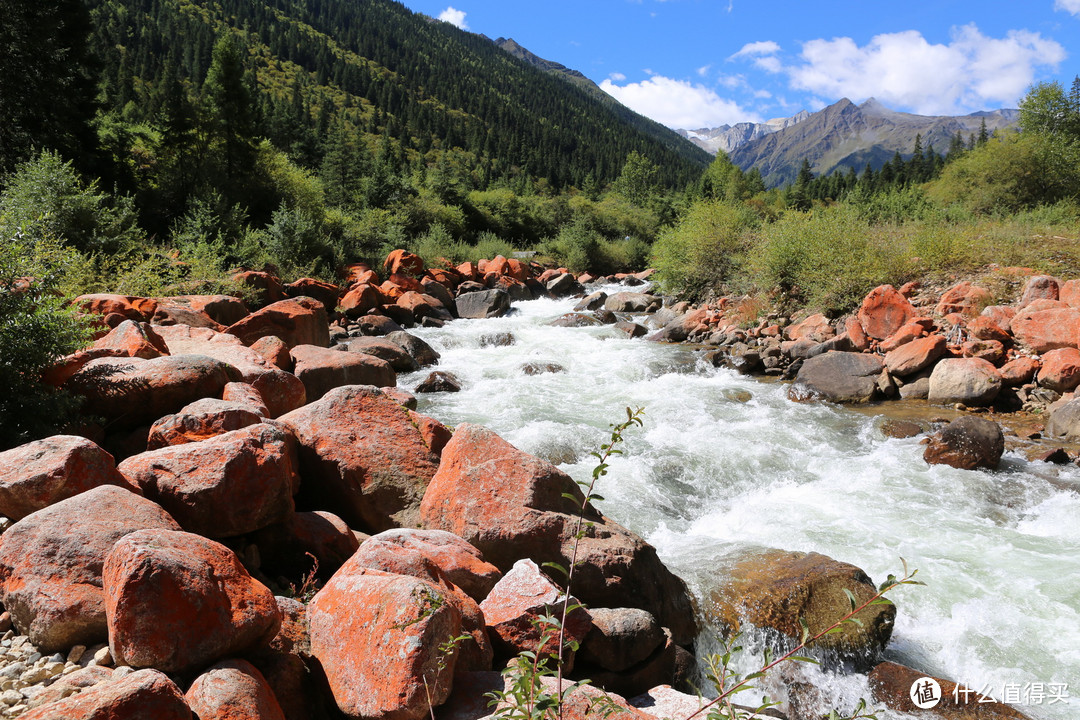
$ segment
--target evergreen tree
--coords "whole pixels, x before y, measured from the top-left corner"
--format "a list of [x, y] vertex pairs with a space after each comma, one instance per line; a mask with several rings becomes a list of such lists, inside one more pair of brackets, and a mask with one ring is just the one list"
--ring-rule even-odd
[[235, 35], [227, 31], [214, 46], [211, 63], [203, 87], [203, 93], [211, 135], [220, 147], [225, 179], [231, 183], [247, 177], [253, 170], [255, 129], [253, 106], [245, 76], [244, 51]]

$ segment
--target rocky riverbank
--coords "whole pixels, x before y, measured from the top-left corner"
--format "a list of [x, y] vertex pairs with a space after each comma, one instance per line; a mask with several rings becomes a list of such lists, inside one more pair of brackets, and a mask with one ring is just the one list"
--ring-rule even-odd
[[[415, 399], [395, 387], [397, 373], [438, 363], [437, 354], [407, 329], [467, 317], [494, 317], [509, 311], [512, 299], [584, 293], [589, 279], [501, 258], [452, 270], [426, 270], [416, 257], [397, 251], [381, 270], [353, 266], [343, 287], [307, 280], [283, 286], [270, 273], [243, 273], [237, 278], [253, 289], [255, 309], [232, 297], [133, 298], [103, 295], [79, 298], [81, 307], [102, 317], [102, 333], [93, 346], [59, 364], [48, 379], [83, 394], [97, 424], [3, 453], [0, 472], [0, 511], [12, 521], [0, 539], [0, 594], [14, 628], [6, 638], [1, 699], [8, 717], [146, 717], [226, 717], [352, 717], [420, 720], [433, 704], [440, 718], [477, 718], [490, 712], [484, 694], [506, 682], [494, 671], [540, 640], [534, 624], [562, 591], [543, 563], [569, 564], [575, 543], [581, 564], [571, 591], [587, 608], [573, 615], [566, 628], [581, 648], [567, 657], [567, 671], [615, 694], [619, 714], [669, 716], [698, 702], [664, 685], [688, 689], [698, 622], [706, 617], [733, 630], [748, 623], [764, 630], [779, 647], [791, 642], [801, 616], [814, 626], [847, 611], [846, 591], [861, 597], [875, 585], [860, 569], [819, 555], [777, 551], [744, 558], [711, 597], [694, 600], [643, 539], [587, 506], [588, 533], [576, 543], [572, 527], [583, 497], [576, 483], [554, 466], [517, 450], [486, 428], [465, 423], [452, 430], [415, 411]], [[742, 358], [777, 339], [784, 358], [782, 325], [730, 329], [708, 321], [710, 308], [664, 307], [661, 298], [629, 293], [582, 300], [581, 312], [563, 323], [615, 322], [629, 337], [642, 334], [637, 320], [663, 325], [654, 339], [701, 341], [723, 331], [715, 357]], [[830, 667], [892, 678], [878, 661], [892, 633], [892, 615], [882, 609], [823, 653]], [[807, 699], [789, 703], [790, 718], [812, 717], [822, 709]], [[904, 694], [880, 679], [879, 703]], [[645, 274], [611, 279], [641, 284]]]

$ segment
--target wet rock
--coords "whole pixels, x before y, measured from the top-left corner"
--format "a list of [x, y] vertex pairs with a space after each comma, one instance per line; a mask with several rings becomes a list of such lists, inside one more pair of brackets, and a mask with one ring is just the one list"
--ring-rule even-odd
[[548, 325], [554, 327], [574, 328], [579, 327], [591, 327], [598, 326], [602, 324], [599, 319], [594, 316], [581, 313], [567, 313], [551, 321]]
[[388, 335], [395, 332], [404, 332], [404, 328], [399, 324], [387, 316], [380, 314], [369, 314], [359, 318], [358, 322], [361, 333], [366, 336], [381, 336]]
[[[487, 428], [466, 423], [458, 426], [443, 452], [442, 461], [421, 503], [421, 519], [425, 527], [440, 529], [459, 535], [481, 550], [485, 558], [505, 572], [520, 558], [527, 557], [539, 562], [557, 562], [565, 567], [570, 561], [582, 495], [575, 481], [552, 465], [518, 450]], [[670, 627], [677, 642], [690, 642], [697, 630], [685, 585], [660, 562], [652, 546], [589, 507], [585, 516], [590, 523], [578, 546], [574, 593], [589, 607], [632, 605], [652, 612], [663, 626]], [[565, 494], [579, 499], [572, 502]]]
[[284, 519], [294, 510], [292, 497], [298, 486], [296, 440], [278, 426], [261, 423], [198, 442], [181, 444], [146, 452], [129, 458], [120, 464], [118, 469], [150, 499], [161, 505], [185, 530], [214, 538], [230, 537], [251, 532]]
[[516, 339], [512, 333], [508, 332], [499, 332], [496, 333], [481, 335], [479, 339], [479, 345], [481, 348], [490, 347], [508, 347], [516, 344]]
[[66, 382], [67, 389], [85, 397], [84, 412], [105, 418], [115, 429], [128, 429], [150, 423], [196, 400], [207, 397], [220, 397], [226, 383], [240, 379], [240, 372], [225, 363], [209, 357], [197, 355], [174, 355], [147, 360], [102, 358], [90, 361]]
[[876, 393], [878, 380], [884, 366], [880, 358], [876, 356], [846, 352], [829, 352], [806, 360], [799, 371], [795, 383], [789, 390], [788, 395], [794, 400], [817, 399], [843, 403], [862, 403], [870, 401]]
[[930, 385], [928, 399], [931, 404], [945, 405], [959, 403], [972, 407], [986, 406], [992, 404], [1000, 392], [1002, 385], [1001, 376], [992, 364], [986, 360], [975, 358], [944, 359], [935, 366], [930, 378]]
[[505, 291], [498, 289], [491, 289], [459, 294], [455, 300], [459, 317], [464, 318], [487, 318], [500, 317], [509, 312], [511, 303], [509, 295]]
[[132, 673], [112, 681], [101, 682], [67, 698], [38, 707], [20, 716], [26, 720], [142, 720], [149, 718], [156, 720], [192, 720], [192, 713], [180, 690], [168, 676], [156, 670], [148, 669]]
[[386, 339], [402, 348], [414, 359], [419, 366], [426, 366], [435, 364], [440, 360], [440, 355], [428, 343], [416, 336], [404, 331], [397, 331], [386, 334]]
[[892, 335], [916, 315], [916, 311], [909, 301], [891, 285], [882, 285], [871, 291], [864, 299], [858, 313], [858, 318], [866, 335], [872, 338], [882, 340]]
[[233, 552], [221, 544], [191, 533], [163, 530], [141, 530], [125, 536], [113, 546], [104, 562], [103, 579], [111, 652], [117, 662], [137, 667], [153, 667], [166, 672], [190, 671], [265, 643], [277, 633], [282, 618], [272, 593], [249, 575]]
[[546, 363], [532, 362], [523, 365], [521, 369], [522, 373], [529, 376], [533, 376], [548, 373], [559, 373], [567, 371], [563, 366], [555, 363]]
[[938, 683], [940, 703], [932, 709], [932, 714], [944, 720], [1029, 720], [1028, 716], [1007, 705], [997, 702], [981, 701], [983, 688], [965, 686], [958, 688], [957, 683], [941, 678], [931, 676], [924, 672], [886, 660], [875, 666], [868, 675], [873, 701], [884, 704], [891, 710], [902, 713], [929, 714], [915, 706], [912, 697], [913, 689], [918, 681], [928, 677]]
[[185, 699], [200, 720], [285, 720], [284, 714], [273, 691], [259, 670], [246, 660], [232, 659], [216, 664], [197, 677], [185, 695]]
[[310, 345], [298, 345], [290, 351], [295, 364], [294, 374], [304, 383], [308, 403], [314, 402], [335, 388], [354, 385], [368, 385], [379, 387], [396, 385], [396, 374], [388, 362], [372, 354], [335, 351], [327, 348]]
[[662, 298], [651, 294], [631, 292], [619, 292], [606, 298], [603, 307], [608, 310], [613, 312], [636, 313], [645, 313], [654, 311], [662, 305]]
[[954, 420], [932, 437], [924, 452], [924, 460], [930, 464], [943, 464], [960, 469], [997, 468], [1004, 450], [1004, 439], [1002, 431], [998, 424], [988, 419], [972, 416], [964, 416]]
[[557, 297], [570, 295], [581, 288], [572, 274], [568, 273], [561, 273], [546, 282], [545, 287], [548, 292]]
[[421, 416], [406, 409], [374, 387], [349, 386], [330, 391], [320, 400], [279, 418], [294, 432], [300, 443], [300, 470], [303, 482], [299, 499], [302, 507], [330, 509], [355, 528], [380, 531], [400, 526], [411, 526], [417, 524], [420, 501], [440, 462], [418, 426]]
[[44, 508], [98, 486], [113, 485], [128, 489], [136, 489], [117, 470], [113, 456], [88, 439], [78, 436], [58, 435], [28, 443], [0, 453], [0, 514], [16, 521]]
[[147, 450], [154, 450], [166, 447], [202, 441], [263, 422], [264, 418], [255, 412], [250, 405], [209, 398], [204, 398], [188, 405], [175, 414], [165, 416], [152, 425], [147, 439]]
[[882, 423], [879, 428], [882, 434], [887, 438], [902, 439], [918, 436], [924, 432], [924, 428], [916, 422], [903, 420], [889, 419]]
[[[388, 363], [395, 372], [411, 372], [417, 370], [420, 366], [416, 359], [401, 345], [390, 340], [376, 337], [365, 336], [349, 340], [343, 347], [349, 352], [369, 354]], [[358, 384], [377, 384], [375, 383], [354, 383]]]
[[1038, 381], [1040, 385], [1060, 393], [1070, 392], [1080, 386], [1080, 351], [1076, 348], [1062, 348], [1047, 352], [1042, 357], [1042, 366], [1038, 373]]
[[602, 291], [596, 291], [582, 299], [574, 308], [574, 312], [579, 312], [592, 311], [604, 307], [606, 301], [609, 295]]
[[326, 348], [329, 344], [329, 325], [326, 311], [321, 302], [312, 298], [300, 297], [275, 302], [255, 312], [229, 327], [226, 332], [240, 338], [244, 344], [250, 346], [260, 338], [267, 336], [275, 336], [281, 339], [291, 348], [301, 345], [312, 345]]
[[644, 337], [648, 332], [647, 328], [640, 324], [623, 320], [622, 321], [618, 321], [613, 325], [616, 329], [626, 334], [628, 337], [633, 338]]
[[156, 503], [117, 486], [103, 485], [49, 506], [23, 518], [0, 536], [0, 587], [3, 603], [16, 627], [44, 652], [64, 651], [77, 644], [87, 645], [103, 641], [107, 637], [105, 600], [102, 588], [102, 566], [107, 553], [117, 540], [133, 532], [146, 528], [179, 529], [179, 525]]
[[456, 664], [456, 655], [445, 656], [439, 646], [460, 633], [461, 620], [459, 612], [444, 600], [439, 588], [421, 579], [355, 567], [348, 562], [312, 600], [308, 608], [312, 654], [323, 668], [337, 707], [348, 717], [381, 718], [388, 720], [420, 720], [428, 714], [429, 705], [438, 706], [448, 697]]
[[[876, 586], [860, 568], [820, 554], [768, 550], [747, 553], [734, 563], [719, 586], [711, 592], [707, 615], [711, 615], [728, 632], [738, 632], [745, 622], [768, 632], [771, 642], [781, 647], [794, 647], [800, 640], [804, 620], [812, 636], [824, 630], [852, 610], [847, 592], [851, 592], [858, 604], [864, 603], [876, 593]], [[825, 660], [826, 667], [835, 666], [835, 657], [858, 668], [870, 667], [876, 662], [891, 636], [896, 610], [894, 605], [874, 605], [863, 609], [855, 617], [861, 622], [842, 625], [839, 632], [826, 635], [816, 642], [810, 651]]]
[[418, 393], [451, 392], [459, 392], [462, 386], [456, 376], [449, 372], [443, 371], [434, 371], [427, 376], [414, 390]]

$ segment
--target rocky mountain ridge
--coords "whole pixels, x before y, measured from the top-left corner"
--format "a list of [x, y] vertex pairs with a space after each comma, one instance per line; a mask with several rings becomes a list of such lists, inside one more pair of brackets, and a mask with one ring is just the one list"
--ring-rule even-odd
[[763, 123], [745, 122], [730, 125], [726, 124], [716, 128], [701, 128], [694, 130], [679, 129], [675, 131], [714, 156], [720, 151], [730, 153], [739, 146], [794, 125], [810, 117], [809, 111], [803, 110], [792, 117], [769, 119]]

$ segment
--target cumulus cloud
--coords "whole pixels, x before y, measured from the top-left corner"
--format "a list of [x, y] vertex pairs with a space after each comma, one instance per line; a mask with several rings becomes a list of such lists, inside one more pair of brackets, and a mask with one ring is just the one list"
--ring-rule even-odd
[[801, 63], [785, 68], [794, 88], [832, 97], [845, 96], [857, 101], [874, 96], [887, 105], [930, 115], [968, 112], [991, 105], [1015, 103], [1035, 78], [1037, 69], [1043, 67], [1055, 68], [1067, 57], [1064, 48], [1057, 42], [1025, 30], [1009, 31], [1003, 39], [984, 36], [974, 24], [954, 29], [950, 44], [931, 44], [917, 30], [875, 36], [867, 45], [860, 47], [850, 38], [817, 39], [803, 44]]
[[441, 13], [438, 17], [439, 20], [449, 23], [463, 30], [468, 30], [469, 28], [466, 22], [466, 13], [451, 6]]
[[1080, 17], [1080, 0], [1055, 0], [1055, 9], [1060, 10], [1064, 10]]
[[723, 98], [706, 86], [655, 75], [644, 81], [619, 86], [610, 79], [602, 82], [600, 86], [603, 90], [631, 109], [671, 128], [693, 129], [747, 121], [759, 121], [755, 114], [743, 109], [736, 102]]
[[609, 75], [609, 80], [616, 82], [622, 82], [627, 79], [625, 75], [618, 72], [614, 72]]
[[781, 46], [777, 43], [773, 41], [758, 41], [745, 44], [742, 48], [731, 56], [728, 60], [732, 60], [744, 57], [755, 57], [767, 55], [773, 55], [781, 51]]

